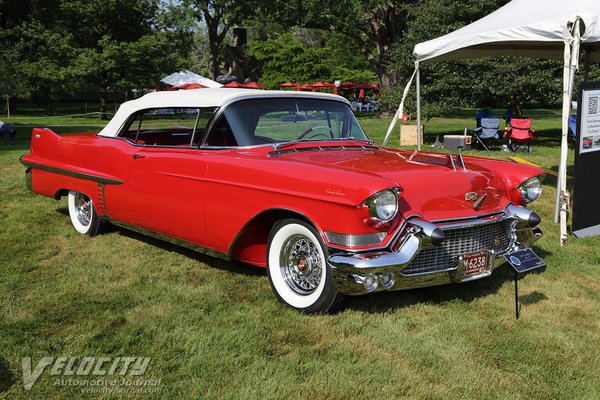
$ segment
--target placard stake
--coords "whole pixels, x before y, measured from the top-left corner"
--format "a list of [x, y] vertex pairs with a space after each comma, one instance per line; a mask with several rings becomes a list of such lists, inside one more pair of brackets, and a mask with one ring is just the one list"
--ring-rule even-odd
[[519, 317], [519, 310], [518, 291], [518, 273], [515, 269], [514, 275], [515, 285], [515, 306], [516, 318], [518, 321]]

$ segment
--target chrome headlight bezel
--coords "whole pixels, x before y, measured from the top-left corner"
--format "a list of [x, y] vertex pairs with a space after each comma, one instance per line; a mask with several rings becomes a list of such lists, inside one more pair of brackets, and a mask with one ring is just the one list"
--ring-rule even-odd
[[535, 176], [525, 181], [518, 185], [516, 189], [518, 189], [522, 199], [524, 203], [528, 204], [540, 198], [542, 193], [542, 181], [541, 176]]
[[399, 189], [385, 189], [373, 195], [366, 200], [365, 204], [368, 208], [371, 219], [381, 222], [388, 222], [394, 219], [398, 212], [398, 201]]

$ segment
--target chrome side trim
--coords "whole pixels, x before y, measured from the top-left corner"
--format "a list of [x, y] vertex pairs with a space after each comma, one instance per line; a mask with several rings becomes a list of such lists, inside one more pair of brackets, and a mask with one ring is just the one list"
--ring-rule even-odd
[[98, 192], [99, 206], [102, 210], [106, 217], [110, 218], [110, 215], [108, 209], [106, 205], [105, 192], [105, 184], [99, 183], [98, 184]]
[[367, 234], [345, 234], [333, 232], [326, 231], [324, 233], [327, 240], [330, 244], [343, 246], [348, 247], [356, 247], [363, 246], [378, 245], [386, 238], [387, 234], [386, 232], [382, 232]]
[[229, 260], [226, 254], [201, 245], [167, 235], [130, 224], [108, 219], [113, 225], [142, 234], [143, 235], [148, 236], [195, 251], [214, 257], [226, 260]]
[[33, 169], [38, 169], [46, 171], [76, 178], [93, 181], [103, 184], [107, 184], [118, 185], [125, 183], [116, 179], [106, 178], [90, 174], [83, 173], [72, 171], [65, 169], [53, 167], [45, 165], [23, 160], [21, 156], [20, 161], [21, 163], [26, 166]]

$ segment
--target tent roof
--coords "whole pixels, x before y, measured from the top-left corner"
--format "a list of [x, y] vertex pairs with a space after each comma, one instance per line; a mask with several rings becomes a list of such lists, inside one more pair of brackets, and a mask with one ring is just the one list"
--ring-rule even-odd
[[563, 60], [564, 41], [571, 37], [567, 25], [580, 17], [585, 24], [585, 31], [581, 38], [581, 47], [590, 51], [590, 61], [595, 62], [600, 61], [600, 12], [597, 0], [571, 0], [567, 2], [560, 0], [514, 0], [485, 17], [451, 33], [429, 41], [417, 44], [413, 51], [418, 61], [440, 61], [456, 59], [511, 55]]
[[177, 86], [194, 83], [203, 85], [204, 87], [208, 87], [212, 88], [221, 87], [222, 85], [214, 81], [209, 79], [190, 71], [186, 70], [184, 71], [176, 72], [162, 79], [161, 78], [161, 82], [173, 86]]

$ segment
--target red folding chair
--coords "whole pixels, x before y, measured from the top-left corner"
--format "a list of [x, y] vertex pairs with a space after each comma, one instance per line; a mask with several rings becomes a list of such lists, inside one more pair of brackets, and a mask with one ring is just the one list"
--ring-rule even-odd
[[506, 130], [505, 138], [508, 138], [509, 142], [509, 147], [512, 151], [516, 151], [520, 148], [520, 144], [527, 144], [527, 151], [530, 152], [530, 146], [531, 142], [535, 137], [534, 133], [538, 131], [531, 129], [531, 119], [526, 119], [512, 118], [512, 119], [509, 125], [507, 125]]

